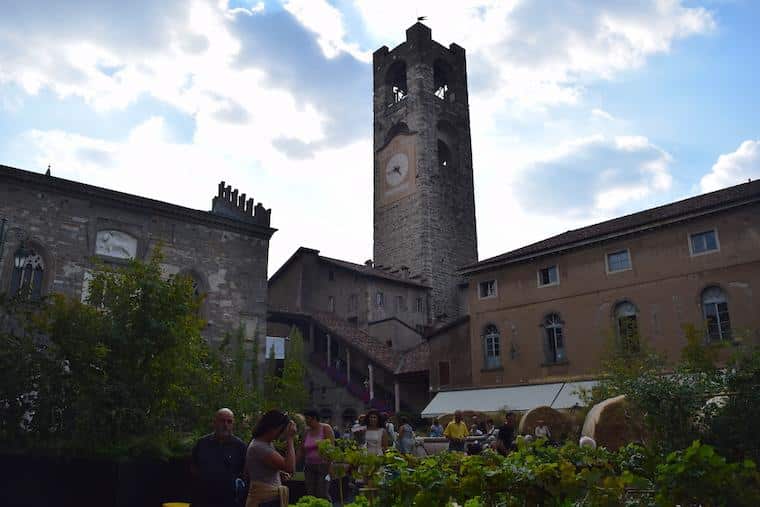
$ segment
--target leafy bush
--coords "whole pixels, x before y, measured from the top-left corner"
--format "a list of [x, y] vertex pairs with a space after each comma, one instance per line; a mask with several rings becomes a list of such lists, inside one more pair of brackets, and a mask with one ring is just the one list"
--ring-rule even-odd
[[760, 505], [760, 478], [754, 462], [747, 460], [737, 463], [729, 463], [711, 447], [695, 442], [685, 450], [669, 454], [665, 462], [657, 467], [656, 485], [658, 489], [657, 500], [660, 505], [688, 505], [749, 507]]
[[[534, 443], [521, 442], [516, 451], [504, 456], [489, 451], [473, 456], [447, 452], [423, 458], [388, 451], [384, 456], [369, 456], [362, 449], [350, 448], [342, 450], [327, 443], [320, 445], [320, 452], [330, 460], [351, 464], [354, 477], [369, 486], [367, 502], [371, 505], [433, 507], [447, 505], [515, 507], [527, 505], [558, 506], [592, 506], [651, 505], [656, 487], [658, 505], [668, 506], [700, 502], [704, 505], [760, 505], [760, 477], [752, 462], [728, 464], [710, 447], [695, 443], [685, 451], [671, 454], [664, 460], [644, 447], [631, 444], [614, 453], [601, 449], [582, 448], [572, 444], [557, 448], [539, 441]], [[733, 495], [723, 493], [723, 503], [710, 503], [720, 498], [721, 485], [733, 488]]]

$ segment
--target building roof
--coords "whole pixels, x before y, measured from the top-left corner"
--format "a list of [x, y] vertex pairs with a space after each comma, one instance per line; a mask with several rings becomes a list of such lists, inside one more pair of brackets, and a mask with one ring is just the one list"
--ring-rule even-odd
[[149, 210], [155, 214], [180, 221], [197, 223], [269, 239], [276, 230], [266, 225], [258, 224], [242, 219], [231, 218], [207, 211], [203, 211], [172, 204], [131, 194], [124, 193], [104, 188], [43, 174], [0, 165], [0, 180], [4, 185], [10, 182], [74, 196], [91, 201], [101, 202], [107, 205], [117, 205], [128, 209]]
[[270, 284], [283, 274], [292, 263], [302, 255], [316, 255], [320, 262], [364, 276], [375, 278], [406, 285], [427, 289], [429, 286], [416, 279], [406, 277], [386, 270], [320, 255], [318, 250], [305, 247], [299, 247], [296, 251], [269, 279]]
[[424, 341], [413, 348], [407, 350], [400, 354], [401, 356], [395, 371], [396, 374], [424, 372], [429, 370], [429, 365], [430, 347], [428, 341]]
[[703, 215], [717, 212], [739, 206], [760, 201], [760, 179], [639, 212], [562, 233], [544, 240], [465, 266], [459, 270], [464, 274], [473, 273], [502, 265], [519, 262], [580, 247], [678, 222]]
[[346, 342], [364, 353], [368, 357], [387, 370], [391, 372], [395, 371], [400, 355], [389, 346], [348, 322], [339, 318], [333, 314], [325, 312], [314, 312], [311, 317], [319, 324], [333, 334], [338, 336]]

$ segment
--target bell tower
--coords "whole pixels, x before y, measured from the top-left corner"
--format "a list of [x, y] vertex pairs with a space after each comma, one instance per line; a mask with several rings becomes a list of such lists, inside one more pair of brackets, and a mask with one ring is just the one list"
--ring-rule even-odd
[[391, 51], [385, 45], [373, 53], [374, 167], [374, 259], [377, 267], [401, 270], [405, 268], [432, 287], [430, 315], [432, 319], [450, 319], [459, 316], [463, 310], [458, 294], [457, 268], [477, 261], [477, 246], [465, 50], [454, 43], [447, 48], [432, 40], [430, 29], [420, 22], [406, 30], [406, 40]]

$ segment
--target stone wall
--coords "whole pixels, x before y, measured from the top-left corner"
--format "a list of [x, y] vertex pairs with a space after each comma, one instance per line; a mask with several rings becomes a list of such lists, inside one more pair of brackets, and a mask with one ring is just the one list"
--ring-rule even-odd
[[[374, 186], [374, 256], [376, 264], [398, 268], [406, 265], [426, 283], [432, 286], [432, 318], [436, 319], [445, 314], [449, 320], [463, 313], [457, 294], [457, 285], [461, 279], [456, 274], [457, 268], [477, 261], [477, 248], [465, 50], [453, 43], [448, 49], [431, 40], [430, 29], [419, 23], [407, 30], [407, 41], [390, 51], [384, 46], [373, 54], [374, 84], [374, 147], [375, 151]], [[396, 133], [405, 129], [415, 138], [414, 163], [414, 192], [390, 203], [383, 192], [385, 168], [380, 167], [379, 155]], [[407, 96], [394, 104], [388, 74], [402, 61], [406, 68]], [[437, 67], [446, 69], [449, 89], [443, 99], [435, 95]], [[446, 168], [439, 161], [439, 142], [445, 142], [451, 151]]]
[[[116, 264], [125, 262], [128, 251], [134, 247], [134, 257], [145, 261], [160, 246], [164, 255], [163, 268], [167, 276], [186, 272], [197, 283], [199, 292], [206, 294], [202, 312], [208, 323], [203, 335], [213, 342], [221, 339], [226, 332], [244, 325], [248, 339], [258, 336], [263, 345], [266, 328], [268, 242], [274, 230], [269, 227], [269, 212], [260, 207], [260, 215], [246, 199], [237, 217], [234, 206], [227, 206], [226, 215], [195, 210], [21, 170], [0, 166], [0, 217], [7, 217], [7, 238], [0, 261], [0, 293], [9, 290], [14, 254], [22, 243], [40, 253], [44, 261], [43, 294], [55, 292], [81, 298], [86, 287], [86, 279], [95, 259]], [[216, 199], [227, 201], [229, 189], [221, 185]]]

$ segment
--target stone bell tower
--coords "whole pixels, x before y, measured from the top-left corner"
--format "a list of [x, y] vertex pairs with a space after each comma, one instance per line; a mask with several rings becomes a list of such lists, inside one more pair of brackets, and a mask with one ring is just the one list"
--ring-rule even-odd
[[406, 31], [406, 40], [391, 51], [385, 45], [373, 53], [374, 165], [374, 257], [376, 266], [401, 270], [405, 268], [432, 287], [430, 319], [450, 319], [459, 316], [463, 310], [459, 302], [456, 269], [477, 260], [477, 246], [465, 49], [453, 43], [447, 48], [432, 40], [430, 28], [417, 22]]

